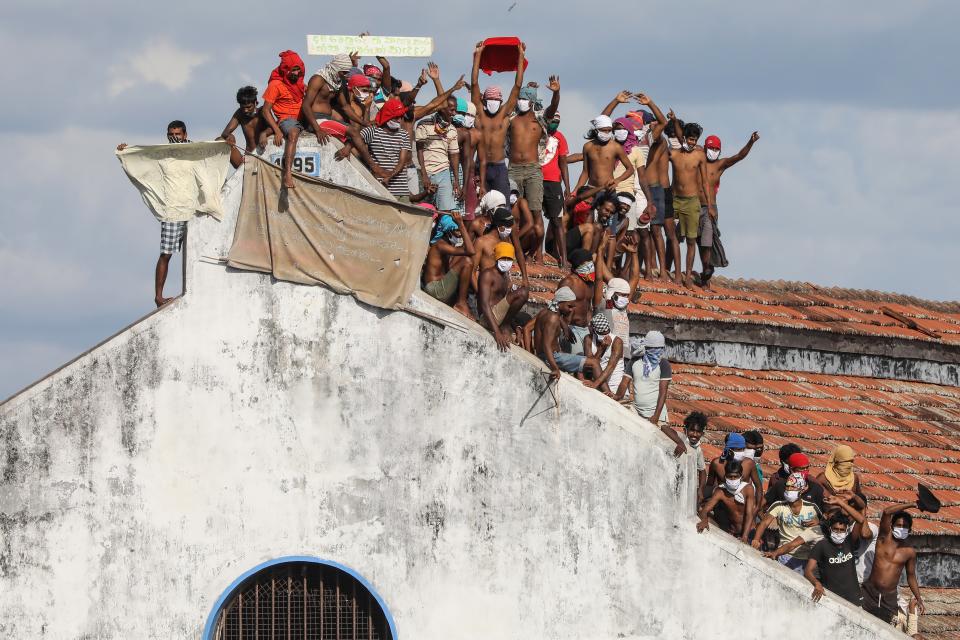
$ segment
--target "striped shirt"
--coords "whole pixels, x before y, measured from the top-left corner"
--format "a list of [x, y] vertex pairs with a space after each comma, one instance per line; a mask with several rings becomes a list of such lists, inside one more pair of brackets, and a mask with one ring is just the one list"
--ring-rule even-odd
[[[410, 148], [411, 143], [409, 135], [402, 128], [394, 133], [380, 127], [371, 126], [364, 128], [361, 132], [361, 136], [375, 162], [385, 171], [393, 171], [399, 162], [401, 152]], [[396, 197], [406, 196], [410, 195], [406, 170], [402, 170], [385, 185], [389, 192]]]

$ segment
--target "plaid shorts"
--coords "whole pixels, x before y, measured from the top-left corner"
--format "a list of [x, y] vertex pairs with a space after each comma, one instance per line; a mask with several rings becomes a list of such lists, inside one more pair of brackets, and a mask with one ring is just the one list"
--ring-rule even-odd
[[187, 224], [187, 222], [165, 222], [161, 221], [161, 254], [172, 254], [179, 251], [182, 246]]

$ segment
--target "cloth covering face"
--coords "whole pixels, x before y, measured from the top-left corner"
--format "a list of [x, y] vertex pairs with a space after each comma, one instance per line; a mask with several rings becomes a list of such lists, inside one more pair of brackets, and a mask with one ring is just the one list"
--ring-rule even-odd
[[280, 168], [256, 156], [247, 155], [244, 160], [243, 191], [234, 239], [228, 257], [228, 264], [234, 268], [270, 273], [279, 280], [312, 285], [324, 284], [338, 293], [353, 295], [362, 302], [386, 309], [403, 308], [419, 285], [420, 271], [428, 250], [432, 216], [430, 211], [363, 193], [327, 182], [295, 174], [296, 190], [282, 190]]
[[833, 488], [838, 491], [849, 490], [853, 490], [855, 483], [855, 476], [853, 472], [853, 462], [855, 454], [852, 448], [847, 445], [839, 445], [831, 454], [828, 460], [824, 473]]
[[190, 220], [195, 214], [208, 214], [220, 220], [223, 216], [220, 193], [226, 180], [229, 167], [230, 146], [222, 141], [143, 146], [129, 146], [116, 154], [129, 179], [139, 191], [144, 202], [158, 220], [162, 222], [182, 222]]
[[[305, 91], [305, 85], [304, 81], [305, 67], [303, 60], [297, 53], [291, 50], [286, 50], [279, 54], [281, 61], [278, 67], [273, 70], [268, 82], [278, 81], [282, 82], [288, 89], [295, 100], [302, 101]], [[301, 73], [295, 83], [290, 82], [286, 75], [295, 67], [299, 67]]]
[[332, 90], [338, 91], [343, 83], [338, 73], [349, 71], [352, 67], [352, 62], [348, 54], [339, 54], [333, 57], [331, 61], [316, 73], [325, 81]]

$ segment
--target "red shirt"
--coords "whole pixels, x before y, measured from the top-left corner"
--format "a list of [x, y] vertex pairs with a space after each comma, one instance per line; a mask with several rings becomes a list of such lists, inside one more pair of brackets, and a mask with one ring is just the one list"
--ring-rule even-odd
[[541, 164], [544, 181], [561, 182], [561, 177], [558, 160], [560, 156], [565, 156], [569, 154], [569, 151], [566, 139], [558, 130], [549, 136], [543, 163]]

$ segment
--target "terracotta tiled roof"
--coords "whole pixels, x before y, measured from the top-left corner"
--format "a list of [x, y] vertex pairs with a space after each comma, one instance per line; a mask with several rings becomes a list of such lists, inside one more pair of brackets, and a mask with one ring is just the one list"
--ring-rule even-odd
[[960, 388], [921, 383], [858, 377], [776, 371], [758, 371], [675, 363], [669, 402], [671, 422], [679, 427], [687, 413], [698, 409], [711, 417], [704, 445], [705, 455], [717, 456], [726, 432], [756, 429], [764, 435], [766, 451], [762, 465], [765, 477], [775, 472], [778, 466], [777, 449], [788, 442], [796, 442], [811, 458], [811, 467], [823, 467], [831, 451], [840, 443], [850, 444], [858, 454], [856, 461], [871, 518], [891, 502], [915, 501], [918, 480], [934, 489], [944, 506], [938, 514], [915, 513], [916, 533], [960, 535]]
[[[926, 613], [919, 618], [918, 623], [921, 636], [924, 640], [960, 640], [960, 589], [946, 588], [920, 588], [921, 596], [924, 602]], [[902, 597], [909, 601], [912, 595], [908, 587], [901, 587], [900, 592]]]
[[[794, 282], [768, 282], [733, 280], [717, 277], [712, 280], [712, 290], [686, 289], [667, 281], [641, 281], [642, 299], [628, 308], [631, 313], [668, 320], [696, 320], [763, 325], [846, 334], [909, 339], [938, 343], [960, 344], [960, 303], [927, 301], [907, 296], [871, 291], [819, 287], [813, 284]], [[550, 300], [558, 282], [565, 274], [553, 265], [529, 265], [531, 301], [541, 304]]]

